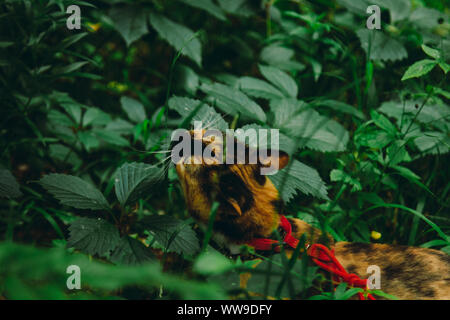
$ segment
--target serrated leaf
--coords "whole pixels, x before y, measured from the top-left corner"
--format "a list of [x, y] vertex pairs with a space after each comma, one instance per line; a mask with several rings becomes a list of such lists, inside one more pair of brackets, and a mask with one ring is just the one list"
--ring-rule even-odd
[[245, 93], [251, 96], [259, 98], [272, 99], [283, 98], [284, 96], [280, 91], [268, 83], [262, 80], [256, 78], [248, 77], [243, 77], [239, 79], [238, 85], [240, 89]]
[[294, 50], [289, 48], [283, 47], [276, 45], [271, 45], [264, 48], [261, 52], [260, 57], [261, 61], [262, 61], [269, 65], [276, 67], [285, 71], [289, 71], [293, 70], [300, 71], [304, 70], [306, 67], [305, 65], [299, 62], [292, 59], [294, 55]]
[[389, 164], [390, 167], [398, 164], [401, 162], [406, 161], [410, 161], [411, 159], [407, 151], [405, 146], [405, 142], [401, 140], [395, 140], [386, 150], [386, 164]]
[[15, 178], [11, 173], [9, 170], [4, 169], [0, 169], [0, 197], [12, 198], [16, 198], [21, 196], [22, 194], [20, 190], [20, 186], [17, 182]]
[[421, 136], [415, 139], [414, 142], [418, 149], [425, 154], [444, 154], [450, 152], [450, 137], [444, 133], [438, 132], [424, 132]]
[[[294, 159], [293, 163], [276, 174], [269, 177], [280, 193], [283, 199], [287, 203], [294, 197], [298, 190], [299, 190], [303, 193], [322, 199], [328, 199], [326, 186], [316, 170]], [[285, 182], [282, 189], [283, 178]]]
[[372, 109], [371, 114], [372, 120], [374, 121], [375, 125], [376, 125], [380, 128], [385, 131], [392, 136], [395, 136], [397, 132], [397, 128], [393, 125], [389, 119]]
[[174, 22], [163, 16], [152, 13], [150, 15], [150, 23], [160, 36], [168, 42], [178, 51], [187, 56], [201, 66], [202, 62], [202, 49], [201, 44], [194, 32], [188, 28], [180, 24]]
[[223, 131], [228, 129], [228, 125], [219, 113], [216, 112], [213, 108], [199, 100], [192, 99], [188, 98], [175, 96], [169, 99], [168, 104], [169, 108], [176, 111], [181, 115], [183, 119], [191, 115], [191, 114], [201, 103], [202, 105], [195, 115], [192, 117], [191, 124], [195, 121], [201, 121], [204, 128], [208, 128], [215, 129]]
[[193, 1], [187, 0], [180, 0], [183, 2], [193, 7], [195, 7], [206, 11], [217, 18], [223, 21], [227, 21], [224, 11], [218, 6], [211, 1], [213, 0], [197, 0]]
[[124, 206], [144, 195], [143, 193], [149, 188], [153, 186], [162, 180], [164, 176], [162, 169], [158, 167], [141, 163], [132, 162], [134, 163], [126, 163], [119, 168], [115, 176], [115, 192], [118, 199], [122, 206]]
[[124, 110], [127, 115], [129, 119], [136, 123], [140, 123], [146, 119], [146, 114], [144, 106], [138, 101], [132, 98], [126, 97], [122, 97], [120, 100], [122, 109]]
[[142, 225], [153, 234], [156, 240], [168, 251], [180, 253], [187, 255], [193, 255], [200, 250], [199, 241], [196, 234], [189, 225], [172, 217], [166, 216], [158, 216], [154, 215], [146, 218], [142, 221]]
[[91, 107], [84, 114], [82, 123], [84, 127], [90, 125], [106, 125], [110, 123], [111, 121], [111, 116], [108, 114], [97, 108]]
[[339, 181], [343, 182], [352, 186], [351, 192], [359, 191], [363, 190], [360, 182], [356, 179], [352, 177], [348, 174], [341, 170], [335, 169], [333, 169], [330, 173], [330, 180], [334, 182]]
[[295, 98], [298, 94], [298, 87], [294, 79], [289, 75], [283, 71], [275, 67], [259, 65], [259, 69], [263, 76], [270, 82], [282, 91], [287, 97], [291, 97]]
[[114, 22], [115, 29], [119, 32], [125, 41], [128, 47], [132, 43], [140, 38], [145, 34], [148, 33], [147, 23], [147, 19], [145, 11], [140, 8], [136, 6], [129, 5], [127, 6], [115, 6], [110, 10], [109, 15]]
[[355, 116], [360, 119], [365, 119], [365, 115], [361, 111], [350, 105], [340, 101], [332, 100], [321, 100], [323, 101], [318, 101], [312, 103], [314, 107], [319, 106], [327, 107], [338, 112], [346, 113]]
[[299, 147], [306, 147], [315, 150], [325, 152], [344, 151], [348, 142], [349, 136], [344, 127], [335, 121], [321, 115], [310, 108], [303, 102], [292, 99], [282, 99], [284, 100], [272, 101], [270, 106], [274, 119], [273, 126], [282, 129], [289, 137], [295, 137]]
[[103, 257], [107, 255], [116, 248], [120, 241], [120, 236], [116, 227], [108, 222], [100, 218], [96, 219], [86, 218], [82, 217], [70, 223], [69, 229], [70, 235], [67, 244], [68, 247], [73, 247], [87, 254]]
[[222, 9], [229, 13], [233, 14], [247, 17], [253, 14], [254, 13], [252, 9], [246, 0], [235, 0], [231, 1], [227, 0], [219, 0], [217, 1]]
[[261, 121], [262, 122], [266, 122], [266, 116], [264, 112], [259, 105], [250, 99], [243, 93], [238, 90], [222, 84], [216, 83], [210, 85], [204, 83], [200, 88], [202, 91], [216, 99], [217, 105], [221, 109], [228, 114], [230, 113], [233, 114], [240, 113], [248, 118]]
[[151, 261], [155, 259], [154, 255], [150, 248], [145, 247], [142, 243], [135, 239], [128, 236], [125, 236], [120, 239], [118, 244], [112, 253], [110, 259], [113, 263], [123, 265], [128, 265], [132, 266], [142, 264]]
[[429, 47], [423, 44], [422, 47], [421, 45], [423, 51], [429, 56], [437, 60], [440, 59], [440, 51]]
[[63, 204], [66, 205], [81, 209], [89, 209], [96, 210], [109, 209], [109, 205], [102, 193], [96, 188], [78, 177], [62, 174], [49, 174], [42, 178], [39, 183], [56, 198]]
[[408, 53], [403, 45], [395, 39], [391, 38], [380, 31], [376, 30], [361, 29], [356, 32], [360, 40], [362, 47], [367, 54], [369, 54], [369, 46], [370, 48], [370, 59], [375, 60], [380, 60], [385, 61], [389, 60], [394, 61], [401, 60], [408, 57]]
[[417, 78], [425, 75], [431, 71], [438, 63], [437, 61], [428, 59], [424, 59], [415, 63], [408, 68], [402, 78], [402, 81], [413, 78]]
[[411, 13], [409, 17], [409, 21], [413, 23], [417, 27], [423, 29], [427, 29], [429, 30], [439, 26], [439, 18], [448, 19], [445, 14], [437, 10], [431, 8], [423, 7], [419, 7]]
[[448, 131], [448, 124], [446, 120], [450, 115], [450, 108], [446, 105], [434, 105], [430, 103], [425, 104], [423, 108], [420, 108], [424, 101], [409, 100], [404, 102], [390, 101], [384, 102], [378, 110], [379, 111], [389, 116], [397, 119], [397, 123], [400, 125], [403, 117], [403, 125], [405, 128], [405, 119], [415, 119], [421, 123], [431, 125], [443, 131]]
[[104, 141], [109, 144], [120, 146], [129, 146], [130, 142], [126, 139], [121, 136], [118, 132], [110, 131], [106, 129], [96, 129], [92, 131], [98, 138]]
[[80, 131], [76, 133], [81, 143], [83, 144], [87, 151], [89, 151], [94, 148], [97, 148], [99, 145], [99, 141], [95, 135], [90, 131]]
[[402, 20], [406, 18], [410, 15], [411, 5], [411, 1], [409, 0], [371, 0], [370, 3], [372, 4], [376, 4], [380, 6], [389, 10], [391, 18], [391, 23]]
[[[238, 135], [236, 138], [243, 143], [244, 143], [253, 148], [273, 149], [272, 148], [273, 143], [276, 145], [276, 141], [272, 141], [273, 138], [270, 129], [264, 127], [256, 124], [248, 124], [239, 129], [242, 129], [245, 133], [248, 129], [252, 129], [256, 130], [256, 137], [249, 136], [245, 137], [246, 141], [243, 141], [242, 137]], [[283, 151], [289, 154], [289, 155], [293, 155], [298, 147], [293, 139], [280, 132], [278, 132], [279, 139], [278, 144], [279, 145], [274, 147], [279, 150]], [[266, 132], [267, 134], [266, 139], [259, 140], [259, 130], [262, 129], [267, 130]]]
[[82, 105], [77, 103], [74, 101], [72, 102], [65, 102], [60, 104], [61, 107], [71, 116], [73, 120], [76, 125], [80, 124], [81, 118], [81, 112], [82, 114], [81, 107]]
[[109, 131], [113, 131], [118, 133], [122, 135], [129, 134], [131, 134], [134, 126], [129, 122], [120, 118], [119, 118], [110, 122], [106, 125], [105, 129]]
[[368, 0], [362, 0], [358, 1], [350, 0], [337, 0], [338, 3], [346, 8], [350, 11], [357, 14], [362, 15], [364, 15], [368, 14], [366, 12], [367, 8], [370, 4]]

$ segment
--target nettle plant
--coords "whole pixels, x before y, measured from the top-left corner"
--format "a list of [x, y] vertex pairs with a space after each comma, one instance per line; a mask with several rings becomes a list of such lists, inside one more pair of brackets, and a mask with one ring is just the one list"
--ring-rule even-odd
[[138, 209], [132, 211], [131, 207], [136, 205], [142, 197], [150, 192], [151, 188], [163, 182], [164, 176], [164, 170], [159, 167], [138, 163], [126, 163], [116, 171], [114, 187], [119, 204], [119, 208], [112, 208], [101, 192], [91, 184], [75, 176], [60, 174], [52, 174], [44, 176], [39, 183], [64, 205], [79, 209], [99, 211], [103, 213], [103, 218], [80, 217], [70, 223], [69, 229], [70, 233], [67, 243], [67, 247], [73, 247], [87, 254], [108, 259], [113, 263], [131, 265], [140, 264], [155, 259], [153, 252], [140, 241], [136, 239], [137, 235], [147, 233], [150, 237], [149, 247], [156, 240], [165, 252], [172, 251], [191, 256], [199, 251], [199, 242], [195, 233], [190, 227], [189, 222], [182, 222], [174, 218], [166, 216], [146, 216]]

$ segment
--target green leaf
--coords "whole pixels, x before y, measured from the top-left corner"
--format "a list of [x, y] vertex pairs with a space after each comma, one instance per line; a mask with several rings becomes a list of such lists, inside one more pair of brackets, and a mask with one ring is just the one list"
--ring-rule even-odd
[[183, 2], [193, 7], [195, 7], [206, 11], [217, 18], [223, 21], [227, 21], [224, 11], [210, 0], [198, 0], [194, 1], [186, 0], [180, 0]]
[[438, 62], [434, 60], [425, 59], [415, 63], [409, 67], [403, 76], [401, 80], [404, 81], [408, 79], [421, 77], [429, 73], [438, 63]]
[[406, 161], [410, 161], [410, 157], [407, 151], [405, 146], [405, 142], [402, 140], [395, 140], [386, 150], [386, 164], [389, 164], [389, 167], [394, 166], [395, 166], [400, 163]]
[[[292, 164], [275, 174], [269, 177], [282, 196], [283, 200], [287, 203], [294, 197], [298, 190], [308, 195], [311, 195], [318, 198], [328, 200], [327, 192], [327, 188], [324, 182], [320, 177], [316, 170], [294, 159]], [[282, 189], [283, 180], [286, 179], [283, 187]]]
[[98, 138], [104, 141], [109, 144], [120, 146], [129, 146], [130, 142], [126, 139], [121, 136], [119, 132], [110, 131], [106, 129], [96, 129], [92, 131]]
[[16, 198], [22, 196], [22, 194], [20, 190], [20, 186], [17, 182], [15, 178], [11, 173], [9, 170], [4, 169], [0, 169], [0, 197], [12, 198]]
[[63, 174], [50, 174], [45, 176], [40, 180], [40, 184], [64, 205], [66, 205], [81, 209], [104, 210], [109, 210], [109, 205], [102, 193], [97, 188], [77, 177]]
[[234, 268], [234, 264], [226, 257], [215, 250], [209, 250], [204, 253], [198, 256], [194, 263], [193, 267], [193, 271], [200, 274], [208, 276], [211, 275], [216, 275], [221, 274], [230, 270]]
[[371, 0], [370, 3], [372, 4], [376, 4], [380, 6], [389, 10], [391, 18], [391, 23], [393, 23], [397, 21], [403, 20], [409, 17], [411, 9], [411, 1], [409, 0]]
[[223, 131], [228, 129], [228, 125], [219, 113], [216, 112], [213, 108], [199, 100], [192, 99], [184, 97], [173, 96], [173, 97], [169, 99], [168, 104], [169, 108], [178, 112], [182, 117], [182, 119], [186, 119], [194, 111], [197, 106], [202, 105], [195, 115], [191, 118], [191, 124], [195, 121], [201, 121], [204, 128], [208, 128], [217, 129]]
[[146, 113], [143, 105], [138, 101], [134, 99], [125, 96], [120, 99], [122, 109], [125, 111], [129, 119], [136, 123], [140, 123], [146, 119]]
[[106, 256], [117, 247], [121, 239], [117, 228], [108, 222], [100, 218], [94, 219], [82, 217], [70, 223], [69, 229], [70, 235], [67, 244], [68, 247], [73, 247], [87, 254], [93, 255], [97, 255], [102, 258]]
[[202, 51], [201, 44], [194, 32], [188, 28], [172, 21], [163, 16], [152, 13], [150, 15], [150, 23], [160, 36], [173, 46], [178, 51], [187, 56], [201, 66], [202, 62]]
[[216, 83], [210, 85], [205, 83], [200, 87], [202, 91], [216, 99], [217, 105], [221, 109], [228, 114], [235, 114], [240, 113], [248, 118], [264, 122], [266, 121], [266, 116], [264, 112], [259, 105], [250, 99], [243, 93], [238, 90], [222, 84]]
[[60, 67], [53, 69], [53, 73], [58, 75], [62, 75], [70, 73], [79, 69], [90, 62], [86, 61], [82, 61], [80, 62], [72, 63], [72, 64], [62, 67]]
[[65, 102], [60, 104], [61, 107], [71, 116], [73, 120], [75, 125], [79, 125], [81, 121], [81, 113], [82, 113], [81, 109], [82, 105], [77, 103], [74, 101], [72, 102]]
[[252, 8], [250, 6], [247, 2], [246, 0], [235, 0], [231, 1], [227, 0], [217, 0], [217, 1], [222, 9], [229, 13], [233, 14], [247, 17], [253, 14]]
[[347, 300], [359, 292], [360, 292], [364, 291], [360, 288], [350, 288], [349, 290], [345, 290], [346, 288], [346, 283], [340, 283], [336, 289], [334, 296], [336, 300]]
[[450, 64], [448, 64], [444, 62], [440, 61], [442, 62], [439, 62], [439, 65], [446, 75], [450, 70]]
[[259, 69], [263, 76], [270, 82], [282, 91], [287, 97], [291, 97], [296, 98], [298, 94], [298, 87], [295, 81], [291, 76], [277, 68], [268, 66], [259, 65]]
[[418, 147], [419, 150], [425, 154], [444, 154], [450, 152], [450, 138], [447, 134], [440, 132], [424, 132], [423, 134], [414, 140], [414, 144]]
[[111, 121], [111, 116], [108, 114], [97, 108], [91, 107], [84, 113], [82, 123], [84, 128], [85, 127], [91, 125], [106, 125], [110, 123]]
[[[246, 137], [242, 137], [238, 135], [236, 138], [240, 141], [246, 144], [251, 147], [255, 148], [272, 149], [272, 136], [270, 130], [266, 127], [261, 126], [256, 124], [250, 124], [244, 126], [240, 128], [245, 132], [249, 129], [253, 129], [256, 130], [256, 135], [254, 138], [251, 136]], [[283, 151], [287, 153], [291, 156], [294, 154], [298, 147], [293, 139], [290, 138], [286, 135], [281, 132], [278, 133], [279, 137], [278, 145], [277, 149]], [[267, 130], [267, 134], [266, 139], [259, 140], [259, 129], [263, 129]], [[246, 138], [244, 142], [242, 138]]]
[[117, 246], [112, 253], [110, 259], [113, 263], [121, 265], [126, 265], [133, 266], [143, 264], [156, 259], [152, 251], [143, 244], [137, 240], [128, 236], [123, 236], [120, 240]]
[[173, 252], [182, 253], [186, 255], [193, 255], [199, 251], [200, 249], [199, 241], [195, 232], [187, 223], [168, 216], [161, 216], [153, 215], [142, 220], [142, 225], [153, 234], [157, 242], [163, 246], [164, 246], [165, 250]]
[[244, 92], [249, 95], [257, 98], [274, 99], [279, 98], [283, 98], [284, 96], [280, 91], [268, 83], [262, 80], [256, 78], [248, 77], [243, 77], [239, 79], [238, 85], [240, 89]]
[[76, 133], [78, 134], [77, 135], [82, 144], [84, 145], [87, 151], [89, 151], [94, 148], [97, 148], [99, 145], [99, 141], [92, 131], [80, 131]]
[[369, 52], [370, 47], [370, 60], [394, 61], [401, 60], [408, 57], [408, 53], [405, 48], [401, 43], [394, 39], [387, 36], [380, 31], [376, 30], [361, 29], [356, 32], [360, 40], [362, 47], [368, 56]]
[[330, 180], [335, 182], [337, 181], [341, 181], [345, 183], [350, 185], [352, 187], [351, 192], [359, 191], [363, 190], [361, 184], [358, 179], [356, 179], [352, 177], [348, 174], [341, 170], [335, 169], [333, 169], [330, 173]]
[[147, 18], [146, 12], [139, 7], [130, 5], [125, 6], [115, 6], [109, 11], [109, 15], [114, 23], [114, 27], [121, 35], [125, 41], [128, 47], [132, 43], [140, 38], [148, 32], [147, 23]]
[[394, 136], [397, 134], [397, 128], [393, 125], [389, 119], [372, 109], [371, 114], [372, 119], [377, 126], [388, 133], [389, 135]]
[[327, 152], [344, 151], [348, 142], [349, 136], [344, 127], [335, 121], [321, 115], [317, 112], [313, 110], [303, 102], [292, 99], [284, 99], [282, 100], [272, 101], [270, 105], [272, 113], [274, 116], [273, 126], [282, 129], [289, 137], [295, 137], [298, 147], [305, 147], [323, 152]]
[[423, 51], [429, 56], [435, 59], [435, 60], [439, 60], [441, 56], [440, 51], [429, 47], [423, 44], [422, 47], [421, 45]]
[[294, 50], [289, 48], [283, 47], [276, 45], [271, 45], [264, 48], [261, 52], [260, 57], [261, 61], [262, 61], [269, 65], [276, 67], [285, 71], [289, 71], [293, 70], [300, 71], [304, 70], [306, 67], [305, 65], [292, 59], [294, 56]]
[[148, 189], [155, 185], [163, 179], [163, 170], [158, 167], [141, 163], [132, 162], [134, 163], [126, 163], [119, 168], [115, 176], [115, 192], [118, 199], [122, 206], [124, 206], [136, 200], [140, 197], [144, 196], [144, 192], [148, 193]]
[[105, 129], [109, 131], [113, 131], [118, 133], [122, 135], [131, 134], [134, 127], [131, 123], [127, 121], [120, 118], [118, 118], [108, 123]]
[[439, 20], [441, 17], [445, 21], [449, 18], [445, 14], [434, 9], [425, 7], [420, 7], [420, 6], [412, 12], [409, 17], [409, 20], [417, 29], [432, 30], [438, 26], [439, 26]]
[[14, 45], [14, 42], [8, 41], [0, 41], [0, 48], [6, 48], [11, 46]]
[[320, 106], [327, 107], [335, 111], [349, 114], [354, 116], [362, 120], [366, 118], [364, 114], [359, 110], [352, 106], [343, 102], [334, 100], [324, 100], [320, 101], [314, 102], [311, 104], [315, 107]]
[[443, 131], [447, 131], [448, 125], [447, 120], [450, 115], [450, 108], [446, 105], [435, 105], [428, 103], [422, 108], [419, 107], [423, 104], [423, 101], [409, 100], [405, 102], [391, 101], [384, 102], [378, 110], [379, 111], [391, 117], [396, 118], [399, 127], [403, 118], [403, 126], [406, 131], [406, 124], [405, 126], [406, 120], [414, 119], [421, 123], [431, 125]]
[[[142, 288], [147, 294], [152, 295], [155, 289], [162, 288], [166, 291], [173, 292], [182, 299], [226, 299], [227, 297], [223, 289], [219, 285], [192, 280], [163, 271], [159, 262], [150, 262], [140, 266], [113, 265], [92, 259], [83, 254], [69, 254], [64, 248], [39, 248], [29, 245], [21, 245], [10, 242], [0, 242], [0, 277], [6, 280], [2, 282], [2, 296], [9, 299], [21, 299], [28, 298], [48, 300], [73, 299], [95, 299], [116, 298], [121, 288], [132, 286]], [[82, 290], [76, 292], [70, 292], [65, 285], [68, 275], [65, 271], [70, 264], [80, 266]], [[6, 279], [14, 279], [19, 285], [7, 283]]]

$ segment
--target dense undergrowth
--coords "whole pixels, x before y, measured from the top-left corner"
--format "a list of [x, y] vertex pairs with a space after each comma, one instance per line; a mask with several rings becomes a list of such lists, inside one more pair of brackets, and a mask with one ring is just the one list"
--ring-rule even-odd
[[[195, 119], [214, 124], [216, 128], [279, 128], [281, 148], [291, 156], [291, 164], [272, 178], [286, 203], [288, 215], [300, 218], [332, 234], [337, 241], [372, 242], [428, 247], [450, 253], [449, 179], [450, 119], [448, 75], [450, 44], [449, 8], [446, 1], [430, 0], [338, 1], [232, 0], [153, 0], [125, 1], [6, 0], [0, 3], [0, 298], [136, 298], [153, 299], [192, 298], [197, 299], [267, 297], [285, 298], [348, 299], [359, 289], [332, 288], [314, 267], [307, 267], [306, 258], [293, 264], [276, 254], [253, 269], [254, 262], [228, 258], [208, 242], [211, 232], [201, 233], [188, 214], [174, 168], [166, 161], [167, 142], [175, 128], [188, 128]], [[366, 29], [367, 7], [373, 3], [381, 6], [381, 30]], [[66, 7], [75, 4], [81, 8], [81, 30], [68, 30]], [[77, 264], [81, 270], [81, 290], [68, 290], [66, 268]], [[252, 272], [247, 288], [239, 288], [239, 273]]]

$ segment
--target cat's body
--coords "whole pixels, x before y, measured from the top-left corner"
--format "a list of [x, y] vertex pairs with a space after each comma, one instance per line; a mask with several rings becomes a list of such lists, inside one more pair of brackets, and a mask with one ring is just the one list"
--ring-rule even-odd
[[[185, 164], [181, 161], [177, 163], [176, 168], [190, 213], [200, 224], [207, 224], [214, 201], [219, 203], [214, 224], [214, 232], [233, 249], [256, 238], [270, 238], [279, 226], [282, 203], [277, 190], [268, 177], [260, 174], [261, 163], [253, 164], [220, 164], [210, 161], [206, 164], [202, 159], [200, 164]], [[292, 235], [299, 240], [303, 234], [309, 244], [321, 242], [332, 248], [337, 259], [349, 273], [354, 273], [363, 279], [368, 277], [367, 268], [372, 265], [379, 266], [381, 273], [381, 290], [402, 299], [450, 299], [450, 256], [440, 251], [431, 249], [382, 244], [338, 242], [334, 243], [333, 239], [299, 219], [289, 218], [292, 228]], [[287, 155], [283, 154], [272, 161], [277, 161], [280, 168], [284, 167], [288, 161]], [[203, 145], [212, 144], [216, 151], [222, 149], [221, 145], [213, 140], [203, 138]]]

